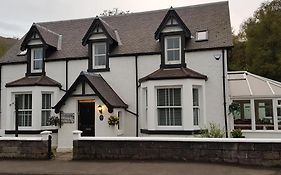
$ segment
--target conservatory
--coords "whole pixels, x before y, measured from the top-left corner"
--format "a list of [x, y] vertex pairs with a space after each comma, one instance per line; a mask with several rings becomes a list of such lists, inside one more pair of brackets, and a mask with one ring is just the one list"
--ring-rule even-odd
[[253, 74], [249, 72], [243, 71], [236, 71], [234, 72], [228, 72], [228, 81], [230, 94], [230, 98], [232, 102], [231, 105], [236, 107], [237, 111], [232, 114], [233, 119], [232, 124], [232, 129], [241, 129], [246, 136], [251, 137], [280, 137], [281, 131], [281, 83], [270, 79]]

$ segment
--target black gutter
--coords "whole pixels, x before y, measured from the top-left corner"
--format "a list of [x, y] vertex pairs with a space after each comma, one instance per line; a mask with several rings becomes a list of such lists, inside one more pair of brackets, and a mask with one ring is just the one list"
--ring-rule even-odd
[[139, 98], [138, 87], [139, 89], [138, 80], [138, 55], [135, 55], [135, 71], [136, 71], [135, 75], [136, 83], [135, 81], [136, 85], [136, 137], [138, 137], [139, 133], [138, 135], [139, 125]]
[[223, 48], [222, 52], [222, 56], [223, 72], [223, 92], [224, 104], [223, 102], [224, 106], [224, 112], [225, 124], [225, 128], [226, 138], [228, 138], [228, 132], [227, 119], [227, 115], [226, 100], [226, 83], [225, 78], [226, 80], [225, 73], [226, 73], [225, 68], [225, 51]]

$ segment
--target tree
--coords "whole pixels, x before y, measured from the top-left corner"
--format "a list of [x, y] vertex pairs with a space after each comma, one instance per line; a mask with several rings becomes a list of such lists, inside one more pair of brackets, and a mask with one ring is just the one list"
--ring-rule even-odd
[[130, 11], [124, 11], [117, 8], [113, 8], [112, 10], [104, 10], [103, 13], [100, 14], [100, 16], [111, 16], [122, 15], [130, 13]]
[[229, 69], [243, 70], [247, 70], [254, 73], [270, 78], [281, 81], [281, 15], [281, 0], [274, 0], [272, 1], [263, 3], [254, 14], [254, 16], [245, 21], [242, 26], [238, 35], [234, 37], [234, 42], [233, 55], [230, 61]]

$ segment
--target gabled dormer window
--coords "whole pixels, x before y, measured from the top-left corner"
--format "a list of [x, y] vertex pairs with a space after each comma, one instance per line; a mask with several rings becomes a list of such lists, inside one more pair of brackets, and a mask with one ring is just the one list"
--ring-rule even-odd
[[165, 37], [165, 64], [180, 64], [181, 62], [181, 36], [169, 36]]
[[118, 44], [118, 43], [116, 35], [117, 31], [112, 29], [110, 25], [102, 19], [98, 17], [96, 17], [92, 24], [85, 35], [84, 36], [82, 40], [82, 44], [83, 46], [88, 45], [89, 60], [88, 63], [88, 71], [91, 72], [95, 72], [110, 71], [109, 64], [109, 54]]
[[41, 73], [43, 69], [43, 64], [44, 56], [44, 52], [43, 54], [44, 49], [41, 47], [37, 48], [31, 48], [31, 73]]
[[93, 68], [96, 69], [104, 69], [106, 68], [107, 56], [106, 52], [107, 48], [106, 47], [106, 43], [104, 42], [99, 42], [97, 43], [93, 43], [92, 45], [92, 49], [93, 53], [92, 54], [93, 64]]
[[159, 40], [159, 43], [161, 47], [161, 63], [160, 67], [163, 68], [171, 68], [186, 67], [185, 58], [185, 54], [184, 50], [186, 41], [187, 41], [191, 38], [191, 34], [190, 31], [177, 13], [172, 7], [167, 13], [166, 15], [157, 29], [154, 36], [156, 40]]

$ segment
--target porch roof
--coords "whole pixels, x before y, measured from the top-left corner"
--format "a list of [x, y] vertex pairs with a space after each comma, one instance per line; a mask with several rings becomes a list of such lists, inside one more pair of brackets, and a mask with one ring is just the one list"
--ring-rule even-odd
[[110, 86], [103, 78], [100, 74], [92, 73], [90, 73], [82, 71], [78, 77], [69, 89], [61, 99], [54, 107], [56, 113], [58, 113], [61, 108], [65, 103], [66, 101], [72, 94], [80, 83], [88, 83], [88, 84], [91, 88], [101, 100], [108, 108], [110, 111], [114, 108], [126, 108], [129, 106], [128, 105], [124, 103], [124, 102]]
[[230, 97], [233, 98], [243, 98], [247, 97], [252, 98], [268, 98], [281, 97], [281, 82], [280, 82], [273, 80], [257, 75], [251, 73], [246, 71], [230, 71], [232, 72], [228, 72], [228, 81], [230, 92]]

